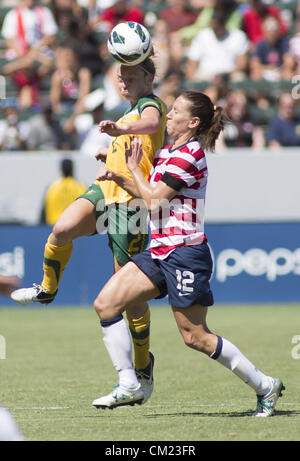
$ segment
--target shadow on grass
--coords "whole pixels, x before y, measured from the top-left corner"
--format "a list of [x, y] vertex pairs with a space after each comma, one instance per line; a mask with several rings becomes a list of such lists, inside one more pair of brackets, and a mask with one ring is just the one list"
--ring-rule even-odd
[[[146, 414], [134, 414], [134, 417], [157, 418], [170, 417], [225, 417], [232, 418], [249, 417], [253, 417], [253, 410], [243, 412], [178, 412], [168, 413]], [[290, 410], [284, 411], [276, 410], [273, 416], [286, 416], [291, 417], [300, 416], [300, 410]], [[121, 417], [128, 418], [128, 414], [122, 414], [115, 412], [112, 415], [112, 411], [105, 412], [104, 414], [98, 414], [94, 416], [83, 416], [86, 418], [100, 418], [104, 417], [108, 414], [120, 418]]]
[[[230, 417], [234, 418], [245, 417], [253, 417], [253, 409], [252, 411], [240, 412], [188, 412], [166, 413], [162, 414], [142, 415], [147, 418], [166, 417], [164, 416], [173, 417], [181, 417], [179, 416], [186, 417], [192, 416], [203, 417]], [[300, 410], [277, 411], [276, 409], [274, 416], [287, 416], [291, 417], [300, 415]]]

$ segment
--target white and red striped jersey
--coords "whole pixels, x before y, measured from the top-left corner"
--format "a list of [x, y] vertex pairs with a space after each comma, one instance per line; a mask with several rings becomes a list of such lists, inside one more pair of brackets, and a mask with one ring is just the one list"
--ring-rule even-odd
[[149, 182], [152, 187], [155, 187], [156, 183], [161, 180], [179, 192], [171, 201], [167, 201], [150, 213], [151, 243], [151, 253], [153, 258], [164, 259], [178, 246], [199, 244], [206, 240], [204, 232], [204, 209], [207, 180], [207, 167], [205, 155], [198, 141], [193, 140], [174, 150], [171, 145], [161, 149], [156, 153], [153, 165], [149, 177]]

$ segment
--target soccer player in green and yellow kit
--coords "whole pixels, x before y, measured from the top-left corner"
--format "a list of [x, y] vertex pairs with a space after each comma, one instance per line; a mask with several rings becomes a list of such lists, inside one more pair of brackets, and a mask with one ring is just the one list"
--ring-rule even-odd
[[[133, 197], [112, 181], [96, 181], [64, 211], [54, 226], [45, 246], [43, 266], [44, 276], [40, 286], [34, 283], [33, 287], [20, 289], [13, 292], [11, 297], [15, 302], [25, 305], [32, 302], [49, 303], [54, 300], [64, 270], [71, 256], [73, 246], [72, 241], [78, 237], [92, 235], [103, 230], [103, 218], [107, 216], [109, 244], [113, 254], [115, 271], [119, 270], [131, 256], [144, 250], [148, 243], [147, 212], [134, 207], [130, 207]], [[106, 167], [127, 177], [131, 178], [125, 159], [125, 144], [129, 145], [131, 135], [140, 137], [143, 145], [143, 158], [140, 165], [146, 178], [148, 177], [156, 151], [163, 145], [166, 119], [166, 106], [153, 92], [153, 82], [155, 74], [155, 68], [152, 58], [148, 57], [141, 64], [133, 66], [118, 65], [118, 81], [121, 93], [131, 106], [117, 122], [107, 120], [100, 123], [99, 130], [113, 136], [106, 158]], [[129, 326], [132, 335], [135, 355], [135, 367], [144, 392], [144, 402], [150, 397], [153, 387], [152, 373], [154, 358], [149, 349], [150, 312], [147, 303], [136, 307], [137, 318], [128, 316]], [[145, 224], [138, 227], [144, 231], [140, 232], [130, 228], [129, 221], [133, 222], [135, 215]], [[122, 319], [116, 318], [111, 323], [112, 325]]]

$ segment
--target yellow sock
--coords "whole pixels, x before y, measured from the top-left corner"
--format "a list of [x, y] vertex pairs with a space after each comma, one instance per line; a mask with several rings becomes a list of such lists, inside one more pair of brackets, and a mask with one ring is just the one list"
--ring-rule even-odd
[[66, 245], [62, 246], [57, 246], [49, 243], [49, 237], [47, 242], [45, 246], [44, 255], [43, 267], [44, 275], [42, 283], [42, 287], [50, 293], [55, 293], [58, 288], [59, 283], [64, 270], [71, 256], [72, 252], [73, 246], [72, 242]]
[[135, 362], [135, 366], [136, 370], [141, 370], [147, 367], [150, 361], [149, 353], [150, 341], [150, 311], [149, 306], [144, 315], [137, 319], [128, 319], [129, 327], [132, 337], [134, 349]]

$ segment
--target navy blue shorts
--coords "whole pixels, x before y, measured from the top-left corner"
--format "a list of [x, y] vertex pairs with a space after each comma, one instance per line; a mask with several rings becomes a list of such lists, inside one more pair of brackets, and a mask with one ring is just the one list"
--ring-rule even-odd
[[203, 306], [211, 306], [214, 302], [212, 293], [210, 289], [210, 280], [212, 272], [212, 260], [210, 251], [206, 241], [199, 245], [185, 246], [177, 247], [166, 259], [152, 259], [150, 249], [134, 256], [130, 260], [134, 263], [149, 277], [159, 290], [160, 294], [157, 299], [162, 298], [168, 295], [170, 305], [181, 308], [189, 307], [195, 304], [200, 304]]

